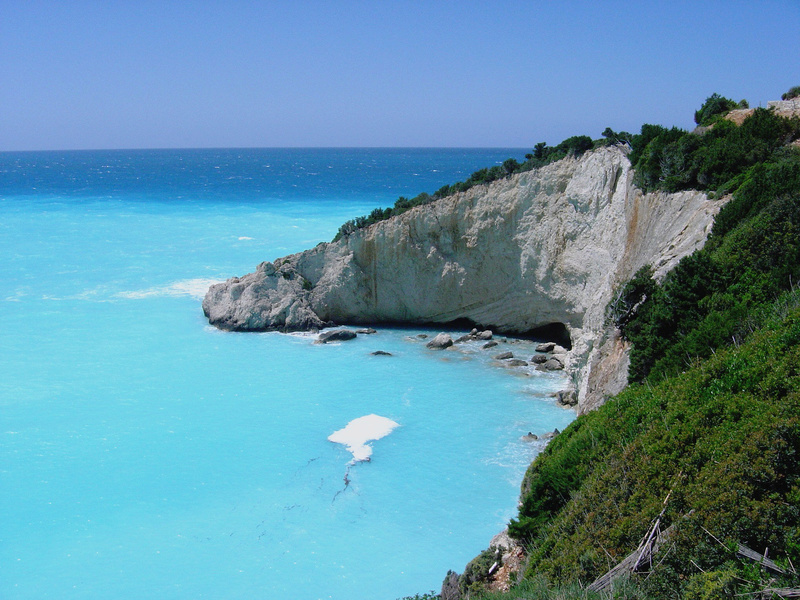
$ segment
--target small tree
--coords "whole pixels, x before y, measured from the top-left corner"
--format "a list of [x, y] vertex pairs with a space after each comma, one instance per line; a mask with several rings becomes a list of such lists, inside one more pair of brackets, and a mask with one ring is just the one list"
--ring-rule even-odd
[[520, 165], [517, 160], [513, 158], [509, 158], [503, 162], [502, 166], [505, 170], [507, 174], [511, 174], [518, 170]]
[[795, 86], [781, 96], [782, 100], [789, 100], [800, 97], [800, 86]]
[[725, 114], [731, 110], [737, 108], [738, 103], [715, 93], [708, 97], [699, 110], [695, 112], [694, 119], [697, 124], [702, 126], [706, 126], [711, 124], [715, 121], [717, 117]]

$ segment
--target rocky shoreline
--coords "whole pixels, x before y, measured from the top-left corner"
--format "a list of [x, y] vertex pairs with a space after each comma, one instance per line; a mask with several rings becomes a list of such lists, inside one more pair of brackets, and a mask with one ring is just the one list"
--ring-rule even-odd
[[[498, 367], [510, 370], [519, 375], [530, 375], [530, 370], [545, 372], [563, 372], [567, 377], [567, 381], [571, 381], [570, 371], [564, 368], [570, 363], [569, 350], [555, 342], [537, 342], [518, 338], [496, 337], [490, 329], [480, 330], [473, 328], [471, 332], [453, 339], [450, 333], [442, 332], [432, 337], [424, 333], [414, 336], [414, 341], [423, 341], [428, 349], [434, 351], [457, 350], [467, 342], [478, 343], [481, 350], [490, 354], [493, 364]], [[371, 328], [354, 330], [347, 328], [333, 328], [319, 333], [315, 343], [320, 344], [348, 341], [356, 338], [360, 335], [368, 335], [377, 333], [377, 329]], [[575, 409], [577, 403], [577, 394], [574, 386], [570, 383], [561, 390], [550, 395], [560, 407]], [[377, 356], [393, 356], [389, 352], [378, 350], [370, 353]], [[528, 433], [533, 439], [525, 441], [532, 441], [539, 438]]]
[[575, 375], [578, 412], [586, 412], [623, 388], [627, 378], [627, 347], [608, 323], [606, 309], [618, 289], [643, 265], [652, 265], [659, 278], [683, 257], [703, 245], [723, 200], [710, 200], [703, 192], [644, 193], [633, 185], [633, 172], [624, 146], [604, 148], [527, 172], [449, 196], [304, 252], [260, 264], [254, 272], [210, 287], [202, 306], [210, 323], [222, 329], [241, 331], [306, 331], [340, 325], [398, 324], [432, 326], [463, 321], [498, 333], [531, 336], [554, 330], [561, 345], [572, 347], [563, 367]]

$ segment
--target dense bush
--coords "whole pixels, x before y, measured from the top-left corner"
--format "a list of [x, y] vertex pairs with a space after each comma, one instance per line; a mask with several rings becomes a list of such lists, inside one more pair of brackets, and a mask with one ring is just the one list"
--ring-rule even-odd
[[728, 545], [738, 543], [761, 550], [769, 546], [771, 558], [800, 561], [800, 351], [800, 295], [791, 292], [787, 303], [777, 304], [770, 322], [740, 347], [726, 349], [678, 378], [670, 378], [649, 386], [632, 386], [599, 409], [578, 419], [534, 462], [526, 476], [519, 518], [512, 522], [511, 533], [531, 545], [528, 576], [545, 576], [553, 583], [591, 582], [636, 548], [669, 494], [663, 529], [674, 524], [673, 535], [645, 584], [648, 598], [691, 597], [701, 586], [722, 584], [728, 577], [722, 574], [705, 583], [694, 577], [702, 572], [732, 570], [744, 580], [748, 565], [739, 561]]
[[730, 99], [726, 98], [714, 93], [704, 103], [699, 110], [695, 112], [694, 119], [697, 124], [703, 126], [707, 126], [728, 112], [738, 107], [737, 103]]
[[790, 88], [786, 93], [782, 94], [782, 100], [789, 100], [800, 97], [800, 86], [795, 86]]
[[645, 190], [660, 189], [671, 192], [689, 189], [711, 190], [722, 193], [735, 189], [749, 168], [771, 159], [774, 153], [791, 141], [800, 137], [800, 119], [788, 119], [780, 117], [765, 109], [755, 109], [752, 115], [739, 126], [727, 120], [718, 120], [711, 129], [700, 134], [687, 132], [676, 128], [667, 129], [656, 125], [644, 125], [640, 133], [631, 140], [632, 151], [629, 157], [636, 171], [635, 182]]

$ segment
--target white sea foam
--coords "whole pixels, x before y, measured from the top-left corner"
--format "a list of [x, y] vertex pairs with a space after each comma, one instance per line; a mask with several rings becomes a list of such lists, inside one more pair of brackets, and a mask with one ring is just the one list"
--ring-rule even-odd
[[222, 280], [212, 279], [197, 278], [193, 279], [175, 281], [162, 286], [157, 286], [141, 290], [120, 292], [115, 295], [118, 297], [132, 299], [140, 299], [158, 296], [168, 296], [172, 297], [189, 296], [199, 299], [204, 297], [210, 286], [220, 282]]
[[345, 445], [353, 455], [352, 463], [371, 460], [372, 448], [367, 442], [381, 439], [393, 431], [399, 424], [386, 417], [371, 414], [352, 420], [345, 428], [336, 431], [328, 437], [329, 441]]
[[237, 238], [239, 239], [237, 240], [251, 240], [254, 238], [246, 236], [241, 236]]

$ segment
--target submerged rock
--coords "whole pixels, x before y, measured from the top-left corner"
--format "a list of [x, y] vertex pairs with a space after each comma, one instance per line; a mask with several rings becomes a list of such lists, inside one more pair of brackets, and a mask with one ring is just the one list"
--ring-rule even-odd
[[528, 364], [526, 361], [519, 359], [512, 358], [505, 361], [504, 362], [504, 366], [512, 367], [527, 366]]
[[371, 352], [371, 355], [376, 356], [394, 356], [390, 353], [385, 351], [379, 350]]

